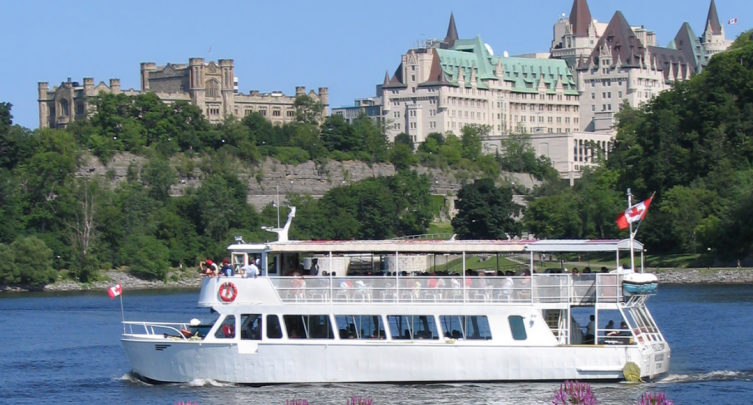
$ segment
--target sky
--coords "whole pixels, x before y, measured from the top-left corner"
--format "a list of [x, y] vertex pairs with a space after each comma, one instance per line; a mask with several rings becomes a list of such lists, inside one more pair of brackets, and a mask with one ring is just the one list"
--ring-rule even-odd
[[[240, 91], [259, 90], [263, 92], [279, 91], [293, 95], [296, 86], [305, 86], [307, 90], [328, 87], [331, 107], [352, 105], [355, 98], [375, 96], [375, 85], [383, 81], [385, 71], [393, 73], [399, 64], [401, 55], [420, 41], [445, 37], [450, 14], [454, 13], [459, 35], [463, 39], [479, 36], [499, 54], [507, 51], [511, 55], [548, 51], [551, 45], [553, 25], [563, 13], [569, 15], [573, 0], [510, 1], [444, 0], [319, 1], [143, 0], [35, 0], [15, 1], [0, 1], [0, 36], [3, 40], [0, 68], [0, 102], [12, 102], [14, 123], [31, 128], [38, 128], [37, 82], [46, 81], [51, 87], [67, 80], [82, 82], [84, 77], [93, 77], [96, 83], [119, 77], [123, 89], [140, 89], [140, 62], [187, 63], [190, 57], [203, 57], [208, 60], [234, 59]], [[600, 22], [608, 22], [616, 10], [622, 11], [631, 26], [641, 25], [656, 32], [659, 45], [666, 46], [684, 22], [688, 21], [698, 36], [704, 31], [710, 0], [589, 0], [592, 16]], [[753, 0], [716, 0], [719, 17], [730, 39], [753, 26]], [[731, 18], [738, 18], [738, 25], [725, 25]]]

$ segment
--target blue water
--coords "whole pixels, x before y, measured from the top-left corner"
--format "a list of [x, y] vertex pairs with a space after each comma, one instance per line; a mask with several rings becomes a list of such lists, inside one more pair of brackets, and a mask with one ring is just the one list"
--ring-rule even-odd
[[[198, 380], [190, 384], [148, 385], [132, 377], [127, 359], [119, 341], [121, 331], [119, 300], [111, 300], [102, 292], [86, 294], [7, 294], [0, 297], [0, 404], [71, 403], [174, 404], [180, 401], [190, 401], [200, 404], [284, 404], [287, 399], [306, 399], [311, 404], [344, 404], [350, 396], [372, 397], [377, 404], [550, 404], [556, 383], [393, 385], [341, 384], [254, 387]], [[672, 348], [672, 362], [669, 376], [653, 384], [592, 384], [600, 404], [635, 404], [642, 392], [665, 392], [677, 404], [753, 404], [753, 352], [750, 347], [753, 336], [753, 286], [663, 286], [658, 296], [650, 300], [649, 307]], [[205, 314], [206, 309], [196, 309], [197, 292], [171, 291], [133, 292], [125, 291], [126, 319], [152, 321], [184, 321], [194, 314]]]

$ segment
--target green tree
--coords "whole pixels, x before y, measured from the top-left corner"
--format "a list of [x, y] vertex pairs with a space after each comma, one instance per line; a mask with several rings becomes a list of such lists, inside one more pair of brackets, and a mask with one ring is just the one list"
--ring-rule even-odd
[[376, 124], [365, 114], [362, 114], [354, 120], [353, 125], [354, 130], [357, 136], [362, 140], [364, 156], [369, 162], [385, 162], [388, 158], [389, 140], [384, 132], [384, 128]]
[[477, 160], [481, 156], [482, 150], [482, 138], [486, 137], [490, 130], [490, 126], [478, 125], [474, 124], [472, 125], [465, 125], [462, 129], [461, 144], [462, 142], [462, 156], [473, 161]]
[[44, 242], [35, 236], [17, 238], [10, 246], [14, 251], [15, 260], [13, 261], [14, 270], [18, 275], [17, 282], [22, 284], [35, 285], [40, 285], [52, 283], [57, 279], [57, 273], [52, 267], [52, 250], [48, 248]]
[[307, 95], [300, 95], [295, 98], [294, 103], [296, 110], [296, 122], [307, 124], [318, 126], [321, 119], [324, 106], [320, 101], [316, 101]]
[[127, 258], [126, 264], [130, 266], [130, 270], [134, 275], [148, 279], [165, 280], [168, 272], [169, 262], [169, 251], [162, 241], [153, 236], [143, 235], [134, 235], [127, 240], [123, 247], [122, 256]]
[[403, 143], [399, 143], [395, 142], [392, 146], [390, 153], [390, 161], [394, 166], [397, 171], [401, 171], [408, 170], [414, 165], [418, 163], [416, 156], [412, 153], [409, 147]]
[[513, 193], [512, 188], [507, 186], [496, 187], [492, 179], [480, 179], [463, 187], [458, 194], [456, 205], [458, 213], [452, 221], [453, 229], [461, 239], [505, 239], [509, 236], [520, 234], [520, 226], [515, 219], [520, 213], [521, 207], [512, 201]]
[[326, 118], [320, 127], [321, 133], [321, 137], [326, 147], [329, 151], [356, 152], [363, 150], [363, 139], [360, 138], [352, 126], [348, 124], [342, 116], [338, 115], [333, 115]]
[[394, 140], [394, 144], [401, 144], [405, 145], [409, 148], [410, 152], [414, 152], [415, 148], [412, 136], [409, 135], [403, 132], [402, 132], [397, 135], [396, 136]]
[[170, 196], [170, 188], [177, 182], [177, 173], [168, 160], [158, 158], [154, 158], [149, 161], [142, 167], [141, 172], [140, 179], [148, 191], [148, 195], [153, 199], [160, 201], [166, 201]]

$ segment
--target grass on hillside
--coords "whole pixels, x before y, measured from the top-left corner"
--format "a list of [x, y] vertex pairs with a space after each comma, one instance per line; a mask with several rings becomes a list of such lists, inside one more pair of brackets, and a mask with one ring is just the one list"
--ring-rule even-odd
[[[504, 257], [499, 256], [499, 263], [497, 263], [497, 256], [492, 256], [487, 259], [485, 259], [479, 256], [467, 256], [465, 268], [473, 270], [492, 270], [496, 271], [498, 269], [502, 271], [511, 270], [516, 270], [524, 265], [512, 261]], [[450, 261], [447, 265], [437, 265], [437, 271], [445, 271], [462, 273], [463, 267], [463, 262], [461, 257]]]
[[451, 235], [454, 233], [452, 226], [449, 222], [432, 222], [429, 227], [427, 231], [428, 234], [447, 234]]

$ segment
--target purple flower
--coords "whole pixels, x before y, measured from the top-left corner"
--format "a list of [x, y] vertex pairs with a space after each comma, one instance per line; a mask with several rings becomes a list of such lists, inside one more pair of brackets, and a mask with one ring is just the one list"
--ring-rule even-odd
[[575, 382], [569, 381], [565, 381], [560, 387], [559, 391], [556, 392], [553, 400], [552, 405], [571, 405], [575, 404], [584, 405], [594, 405], [598, 403], [592, 392], [589, 384]]
[[668, 399], [664, 393], [644, 393], [641, 397], [638, 405], [674, 405], [674, 403]]
[[368, 398], [355, 397], [351, 397], [347, 402], [347, 405], [374, 405], [374, 401], [372, 399]]

